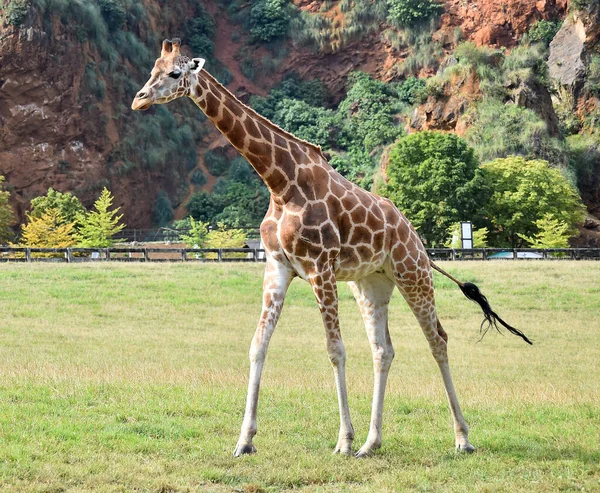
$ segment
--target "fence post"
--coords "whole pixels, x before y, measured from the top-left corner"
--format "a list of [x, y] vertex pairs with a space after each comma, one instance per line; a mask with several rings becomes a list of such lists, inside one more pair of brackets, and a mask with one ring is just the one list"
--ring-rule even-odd
[[253, 260], [254, 262], [258, 262], [258, 249], [253, 249]]
[[517, 249], [513, 249], [512, 256], [513, 254], [513, 259], [518, 259]]
[[73, 260], [71, 248], [67, 248], [66, 251], [66, 255], [67, 263], [71, 263]]
[[487, 249], [484, 248], [482, 252], [482, 260], [487, 260]]
[[182, 262], [186, 262], [187, 260], [187, 253], [185, 249], [182, 249], [181, 254], [181, 258]]
[[111, 259], [110, 252], [110, 251], [107, 247], [105, 250], [105, 257], [107, 261]]
[[145, 248], [144, 247], [143, 252], [144, 261], [147, 262], [149, 261], [149, 254], [147, 248]]
[[222, 250], [223, 249], [219, 248], [217, 254], [217, 258], [218, 262], [222, 262]]
[[31, 262], [31, 252], [30, 248], [26, 248], [25, 252], [25, 256], [26, 262]]

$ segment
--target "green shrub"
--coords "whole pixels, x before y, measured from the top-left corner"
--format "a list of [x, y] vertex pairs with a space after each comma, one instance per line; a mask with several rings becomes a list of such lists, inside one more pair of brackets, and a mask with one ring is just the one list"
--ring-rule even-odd
[[153, 210], [153, 215], [154, 223], [160, 227], [166, 226], [173, 218], [174, 214], [171, 202], [169, 196], [164, 190], [160, 191], [155, 200]]
[[213, 39], [216, 33], [216, 24], [211, 16], [201, 4], [198, 4], [198, 8], [196, 12], [196, 16], [189, 19], [186, 23], [184, 29], [185, 37], [189, 46], [194, 54], [208, 58], [212, 58], [214, 51], [214, 44]]
[[28, 0], [11, 0], [6, 7], [4, 17], [7, 23], [16, 27], [18, 27], [22, 24], [25, 19], [27, 15], [29, 4]]
[[119, 0], [97, 0], [100, 7], [100, 10], [108, 27], [109, 31], [113, 32], [122, 28], [126, 20], [126, 13], [125, 9]]
[[558, 166], [566, 166], [567, 162], [566, 150], [563, 142], [548, 133], [547, 125], [534, 111], [512, 104], [505, 104], [496, 100], [486, 100], [477, 105], [473, 114], [471, 124], [465, 135], [466, 140], [473, 146], [482, 161], [486, 161], [511, 155], [519, 155], [529, 158], [539, 158], [547, 160]]
[[196, 169], [192, 174], [190, 180], [192, 184], [199, 186], [203, 186], [207, 181], [206, 175], [204, 173], [201, 169]]
[[443, 10], [443, 4], [437, 2], [432, 0], [387, 0], [388, 11], [387, 14], [387, 20], [393, 25], [399, 28], [412, 26], [416, 24], [421, 23], [438, 14]]
[[527, 34], [530, 41], [535, 42], [539, 42], [544, 43], [547, 47], [560, 29], [563, 22], [559, 21], [555, 21], [539, 20], [530, 28]]
[[84, 80], [83, 80], [85, 89], [91, 94], [95, 96], [99, 100], [103, 100], [106, 94], [106, 85], [105, 81], [98, 78], [97, 65], [93, 62], [88, 62], [85, 69], [84, 76]]
[[391, 86], [372, 78], [366, 74], [357, 72], [350, 75], [348, 82], [350, 86], [345, 98], [338, 107], [338, 117], [341, 123], [342, 130], [337, 143], [343, 148], [349, 149], [356, 146], [364, 149], [369, 153], [379, 147], [392, 142], [403, 133], [402, 127], [397, 124], [395, 117], [404, 107], [397, 94]]
[[286, 0], [253, 0], [250, 15], [251, 33], [255, 39], [265, 42], [284, 37], [287, 35], [291, 15], [289, 5]]
[[210, 173], [214, 176], [222, 176], [227, 170], [229, 166], [229, 161], [225, 154], [219, 151], [208, 150], [204, 154], [203, 158], [206, 165]]
[[424, 79], [413, 77], [408, 77], [405, 81], [398, 86], [397, 91], [399, 99], [404, 102], [411, 105], [421, 102], [424, 98], [426, 83]]
[[600, 97], [600, 55], [592, 55], [591, 59], [586, 71], [585, 89], [596, 97]]
[[9, 202], [11, 192], [5, 189], [4, 184], [5, 179], [4, 176], [0, 175], [0, 244], [8, 243], [14, 236], [11, 228], [14, 218], [13, 210]]
[[335, 124], [334, 123], [335, 116], [332, 110], [310, 106], [309, 104], [301, 100], [293, 99], [284, 99], [278, 103], [273, 119], [275, 123], [296, 136], [317, 145], [327, 148], [331, 146], [331, 132]]
[[579, 134], [567, 137], [567, 142], [569, 147], [570, 159], [570, 165], [576, 175], [578, 188], [582, 190], [590, 189], [594, 184], [597, 179], [597, 171], [600, 170], [600, 138], [596, 135]]
[[243, 75], [250, 80], [254, 80], [256, 77], [256, 68], [254, 60], [251, 58], [244, 58], [240, 64], [240, 69]]

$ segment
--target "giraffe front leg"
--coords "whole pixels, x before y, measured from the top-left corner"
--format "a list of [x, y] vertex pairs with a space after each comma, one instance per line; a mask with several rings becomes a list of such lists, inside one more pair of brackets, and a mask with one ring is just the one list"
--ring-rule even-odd
[[340, 427], [338, 439], [334, 452], [346, 455], [352, 455], [352, 444], [354, 437], [354, 431], [351, 421], [348, 403], [345, 369], [346, 353], [339, 326], [338, 311], [338, 297], [335, 276], [332, 270], [328, 270], [310, 277], [310, 282], [322, 315], [326, 333], [327, 351], [333, 370], [339, 406], [340, 420]]
[[245, 412], [240, 434], [238, 441], [233, 453], [235, 457], [255, 453], [256, 449], [252, 441], [257, 429], [256, 417], [261, 376], [269, 342], [273, 333], [280, 315], [287, 290], [294, 274], [290, 268], [268, 257], [263, 286], [263, 302], [262, 311], [255, 334], [252, 341], [249, 354], [250, 362], [250, 373]]

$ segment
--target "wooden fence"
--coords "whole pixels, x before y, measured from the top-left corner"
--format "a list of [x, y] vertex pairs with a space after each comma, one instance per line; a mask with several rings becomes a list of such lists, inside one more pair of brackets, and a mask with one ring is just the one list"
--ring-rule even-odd
[[[65, 262], [69, 263], [109, 261], [140, 262], [265, 262], [265, 251], [261, 249], [240, 248], [236, 249], [226, 248], [221, 249], [153, 248], [134, 248], [116, 247], [104, 249], [76, 248], [44, 248], [0, 247], [0, 262]], [[474, 260], [600, 260], [600, 248], [542, 249], [487, 249], [466, 250], [456, 249], [428, 249], [429, 256], [434, 260], [449, 260], [453, 261]]]

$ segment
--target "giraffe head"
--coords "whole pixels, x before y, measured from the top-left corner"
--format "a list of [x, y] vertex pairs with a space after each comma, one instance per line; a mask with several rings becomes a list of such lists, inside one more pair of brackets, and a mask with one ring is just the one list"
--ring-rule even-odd
[[180, 53], [181, 41], [177, 38], [163, 41], [161, 55], [156, 61], [149, 80], [135, 97], [131, 106], [133, 110], [145, 110], [154, 104], [163, 104], [180, 97], [189, 95], [192, 84], [192, 80], [203, 67], [205, 60], [201, 58], [190, 59]]

